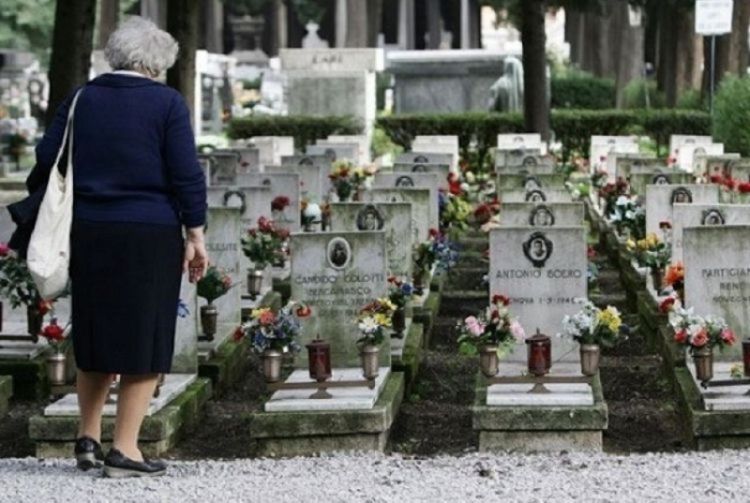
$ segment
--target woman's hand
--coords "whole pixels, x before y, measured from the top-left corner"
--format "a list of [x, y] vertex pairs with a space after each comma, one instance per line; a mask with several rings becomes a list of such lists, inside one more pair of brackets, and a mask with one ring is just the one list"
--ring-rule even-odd
[[209, 260], [205, 245], [204, 233], [202, 227], [198, 228], [192, 228], [187, 230], [187, 235], [183, 265], [183, 272], [189, 272], [189, 282], [195, 283], [204, 276], [209, 265]]

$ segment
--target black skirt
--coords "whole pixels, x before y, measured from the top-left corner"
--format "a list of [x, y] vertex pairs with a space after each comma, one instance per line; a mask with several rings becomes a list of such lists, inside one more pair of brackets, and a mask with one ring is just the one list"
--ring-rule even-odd
[[181, 282], [184, 245], [180, 227], [134, 223], [94, 222], [77, 220], [73, 223], [71, 237], [71, 276], [73, 343], [77, 367], [82, 370], [107, 373], [132, 374], [169, 373], [173, 354], [178, 300]]

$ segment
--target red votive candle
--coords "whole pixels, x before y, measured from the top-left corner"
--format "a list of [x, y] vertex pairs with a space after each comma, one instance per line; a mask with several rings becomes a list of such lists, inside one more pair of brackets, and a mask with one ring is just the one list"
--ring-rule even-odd
[[306, 345], [308, 352], [310, 378], [318, 382], [323, 382], [329, 379], [332, 375], [331, 368], [330, 344], [320, 339], [316, 339]]
[[538, 331], [535, 335], [526, 339], [528, 359], [528, 370], [530, 374], [540, 377], [549, 373], [551, 366], [551, 339]]

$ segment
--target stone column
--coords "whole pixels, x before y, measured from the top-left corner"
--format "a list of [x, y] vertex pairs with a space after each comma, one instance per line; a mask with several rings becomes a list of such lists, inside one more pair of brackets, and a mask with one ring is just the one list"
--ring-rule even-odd
[[460, 49], [467, 49], [471, 48], [471, 38], [470, 40], [471, 24], [470, 0], [461, 0], [460, 9]]
[[223, 3], [219, 0], [209, 0], [204, 3], [205, 13], [205, 18], [204, 22], [205, 30], [205, 48], [210, 53], [215, 53], [219, 54], [223, 53]]
[[428, 41], [426, 45], [427, 49], [436, 49], [439, 47], [441, 40], [441, 18], [440, 7], [441, 3], [440, 0], [427, 0], [427, 9]]
[[99, 34], [98, 40], [97, 49], [103, 49], [105, 46], [112, 32], [116, 29], [119, 15], [119, 0], [102, 0], [100, 4]]
[[368, 47], [368, 8], [366, 4], [360, 0], [347, 0], [346, 13], [346, 28], [345, 47]]
[[335, 47], [346, 47], [347, 25], [347, 0], [336, 0], [335, 25]]
[[398, 44], [401, 49], [406, 50], [413, 50], [415, 46], [414, 29], [414, 0], [399, 0], [398, 25]]

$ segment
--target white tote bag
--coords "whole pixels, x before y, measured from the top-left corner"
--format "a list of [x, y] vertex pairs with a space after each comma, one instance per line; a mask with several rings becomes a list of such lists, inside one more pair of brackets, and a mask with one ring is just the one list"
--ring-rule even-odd
[[[41, 297], [45, 300], [52, 300], [60, 296], [66, 289], [69, 280], [70, 238], [73, 214], [73, 146], [74, 142], [73, 125], [75, 108], [81, 91], [75, 95], [70, 107], [61, 145], [51, 170], [46, 190], [29, 243], [27, 255], [27, 265]], [[69, 135], [66, 176], [61, 175], [59, 165]]]

